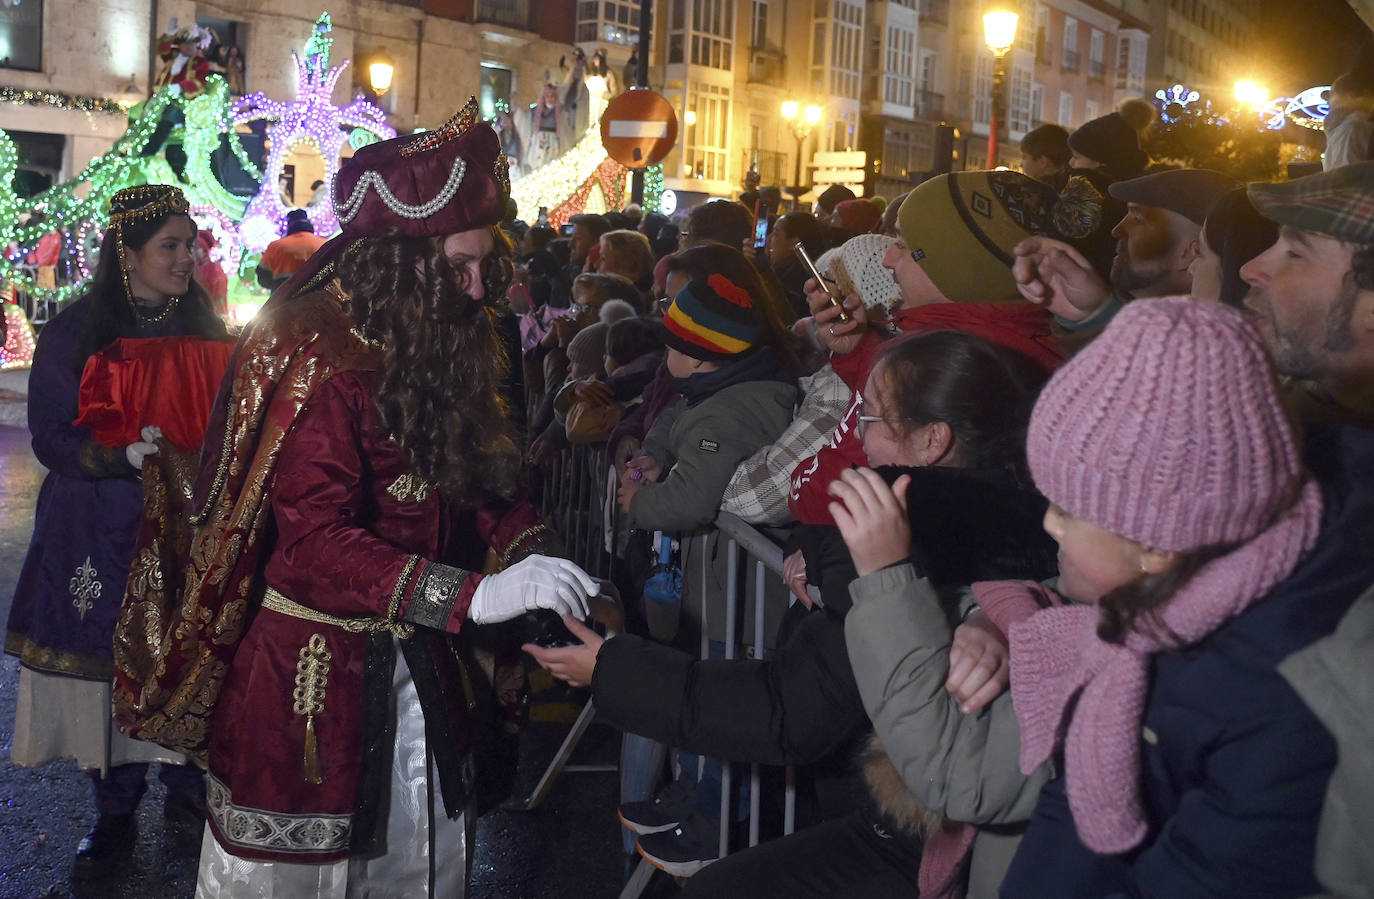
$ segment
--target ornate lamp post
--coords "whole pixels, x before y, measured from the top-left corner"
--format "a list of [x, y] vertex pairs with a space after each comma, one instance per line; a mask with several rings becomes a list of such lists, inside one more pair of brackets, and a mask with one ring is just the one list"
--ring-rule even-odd
[[802, 182], [802, 157], [805, 141], [820, 120], [822, 112], [821, 107], [809, 105], [802, 109], [796, 101], [784, 101], [781, 105], [781, 117], [787, 121], [797, 141], [796, 163], [794, 185], [788, 188], [793, 197], [793, 209], [798, 209], [800, 196], [806, 191], [806, 187]]
[[992, 106], [990, 119], [987, 169], [994, 169], [997, 164], [998, 138], [999, 125], [1004, 113], [1005, 56], [1014, 44], [1018, 18], [1017, 12], [995, 11], [984, 15], [985, 42], [994, 56], [994, 73], [992, 93]]

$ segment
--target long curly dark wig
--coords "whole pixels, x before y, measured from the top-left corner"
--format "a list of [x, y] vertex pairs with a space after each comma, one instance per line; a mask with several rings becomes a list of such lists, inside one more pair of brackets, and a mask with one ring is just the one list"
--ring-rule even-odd
[[[102, 240], [96, 272], [85, 294], [92, 302], [83, 326], [75, 366], [78, 371], [83, 369], [87, 359], [119, 338], [135, 336], [138, 330], [138, 322], [126, 296], [114, 227], [108, 228]], [[178, 324], [178, 333], [217, 340], [228, 340], [230, 335], [224, 321], [215, 314], [211, 300], [202, 287], [193, 278], [186, 294], [180, 298], [172, 317]], [[141, 250], [171, 218], [180, 216], [191, 223], [193, 238], [197, 229], [193, 219], [179, 213], [171, 213], [155, 219], [131, 222], [122, 228], [126, 250]]]
[[450, 500], [467, 506], [483, 494], [509, 499], [516, 493], [521, 459], [500, 387], [510, 362], [491, 321], [513, 278], [512, 244], [499, 228], [489, 228], [495, 247], [481, 265], [484, 301], [472, 298], [464, 272], [451, 263], [443, 251], [444, 237], [410, 238], [393, 231], [364, 241], [338, 264], [338, 274], [349, 299], [353, 317], [364, 336], [383, 347], [376, 408], [381, 424], [402, 447], [418, 475], [439, 488]]

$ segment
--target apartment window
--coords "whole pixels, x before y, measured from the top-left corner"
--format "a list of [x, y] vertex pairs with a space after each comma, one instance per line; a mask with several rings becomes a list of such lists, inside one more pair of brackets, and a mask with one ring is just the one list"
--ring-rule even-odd
[[1115, 89], [1122, 90], [1127, 88], [1130, 69], [1130, 60], [1131, 40], [1127, 37], [1118, 37], [1117, 68]]
[[1059, 98], [1058, 124], [1066, 128], [1072, 128], [1073, 124], [1073, 113], [1074, 99], [1072, 93], [1065, 91], [1061, 91]]
[[1063, 32], [1062, 68], [1071, 71], [1077, 71], [1079, 66], [1078, 53], [1078, 39], [1077, 20], [1071, 17], [1066, 17]]
[[974, 98], [974, 122], [987, 125], [991, 120], [991, 96], [993, 76], [993, 61], [990, 56], [979, 53], [975, 59]]
[[577, 41], [601, 41], [624, 44], [638, 44], [639, 0], [583, 0], [577, 4]]
[[769, 7], [768, 0], [753, 0], [751, 15], [751, 47], [758, 48], [763, 48], [767, 46]]
[[936, 75], [938, 69], [938, 55], [933, 51], [921, 50], [921, 59], [920, 88], [923, 92], [931, 92], [937, 90]]
[[911, 134], [906, 131], [887, 128], [884, 132], [882, 167], [883, 174], [889, 177], [907, 177], [914, 168]]
[[1049, 8], [1043, 4], [1036, 7], [1035, 24], [1036, 38], [1035, 53], [1037, 61], [1049, 62], [1050, 58], [1048, 46], [1048, 35], [1050, 12]]
[[1010, 82], [1011, 87], [1008, 123], [1011, 131], [1023, 133], [1029, 130], [1032, 117], [1031, 73], [1026, 69], [1016, 67], [1012, 70]]
[[482, 116], [488, 120], [495, 118], [497, 101], [501, 101], [510, 104], [513, 73], [509, 68], [492, 64], [482, 63], [480, 67], [479, 98], [479, 107]]
[[1105, 36], [1103, 32], [1093, 28], [1090, 35], [1090, 46], [1089, 73], [1091, 77], [1099, 79], [1105, 77], [1104, 48]]
[[1031, 128], [1038, 127], [1043, 121], [1044, 110], [1043, 105], [1043, 85], [1037, 84], [1032, 84], [1030, 91], [1030, 107], [1029, 111], [1030, 123]]
[[886, 30], [886, 60], [883, 97], [885, 102], [909, 108], [913, 106], [915, 101], [915, 56], [914, 51], [915, 35], [911, 29], [888, 26]]
[[[730, 70], [733, 62], [734, 8], [733, 0], [694, 0], [688, 22], [683, 0], [674, 0], [671, 15], [668, 45], [668, 63], [673, 64], [686, 61], [693, 65]], [[638, 0], [629, 0], [637, 7]]]
[[813, 8], [816, 16], [813, 26], [812, 66], [811, 81], [816, 91], [856, 100], [860, 98], [860, 72], [863, 18], [863, 6], [850, 0], [817, 0]]
[[0, 67], [42, 72], [43, 0], [26, 0], [19, 4], [0, 3]]
[[696, 112], [696, 124], [688, 126], [684, 153], [685, 175], [719, 182], [727, 179], [730, 124], [730, 88], [693, 81], [689, 85], [687, 108]]
[[1086, 100], [1084, 106], [1084, 122], [1091, 121], [1099, 117], [1099, 105], [1097, 101], [1093, 100]]

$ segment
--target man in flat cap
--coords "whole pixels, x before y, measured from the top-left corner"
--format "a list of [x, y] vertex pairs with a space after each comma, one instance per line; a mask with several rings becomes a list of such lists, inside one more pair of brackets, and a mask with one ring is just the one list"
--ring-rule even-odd
[[1308, 397], [1325, 408], [1324, 418], [1336, 418], [1374, 427], [1374, 162], [1362, 162], [1284, 183], [1249, 185], [1248, 194], [1259, 213], [1281, 225], [1278, 239], [1271, 248], [1242, 266], [1241, 275], [1251, 287], [1244, 304], [1268, 346], [1280, 374], [1306, 385]]
[[1198, 252], [1198, 237], [1209, 208], [1226, 192], [1239, 186], [1233, 179], [1215, 172], [1193, 168], [1156, 172], [1109, 185], [1109, 195], [1127, 204], [1127, 212], [1111, 232], [1117, 242], [1108, 282], [1098, 275], [1084, 256], [1063, 242], [1043, 237], [1030, 237], [1017, 246], [1014, 273], [1023, 295], [1034, 303], [1048, 303], [1060, 327], [1067, 331], [1098, 332], [1125, 300], [1183, 294], [1191, 290], [1189, 267]]

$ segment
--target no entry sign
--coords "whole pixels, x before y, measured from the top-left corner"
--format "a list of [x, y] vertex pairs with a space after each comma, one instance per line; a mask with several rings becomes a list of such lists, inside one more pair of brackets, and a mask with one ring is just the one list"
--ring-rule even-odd
[[662, 160], [674, 145], [677, 135], [677, 119], [671, 104], [661, 95], [649, 89], [632, 89], [612, 98], [601, 118], [600, 129], [603, 145], [611, 158], [631, 169], [645, 168]]

